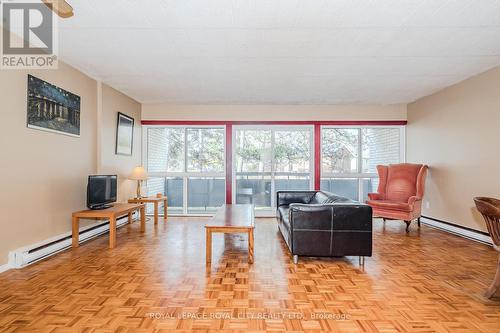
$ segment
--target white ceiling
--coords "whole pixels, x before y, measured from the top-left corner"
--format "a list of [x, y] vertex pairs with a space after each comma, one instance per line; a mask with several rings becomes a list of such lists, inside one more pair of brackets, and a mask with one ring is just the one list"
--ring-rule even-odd
[[143, 103], [202, 104], [388, 104], [409, 102], [500, 64], [500, 0], [229, 0], [68, 0], [75, 9], [75, 17], [61, 21], [59, 43], [61, 59]]

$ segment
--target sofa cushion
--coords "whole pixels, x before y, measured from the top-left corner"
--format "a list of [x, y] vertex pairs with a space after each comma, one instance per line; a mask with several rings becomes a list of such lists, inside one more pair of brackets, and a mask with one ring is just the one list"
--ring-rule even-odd
[[328, 194], [328, 192], [319, 191], [315, 193], [315, 194], [311, 199], [309, 203], [310, 204], [322, 204], [329, 203], [330, 198]]
[[371, 206], [375, 209], [387, 209], [400, 211], [407, 212], [411, 212], [412, 210], [412, 206], [407, 203], [400, 202], [388, 200], [369, 200], [368, 199], [367, 204]]
[[287, 206], [291, 203], [297, 203], [308, 204], [313, 196], [315, 195], [315, 192], [311, 191], [279, 191], [277, 197], [277, 204], [276, 202], [277, 207], [283, 206]]
[[319, 191], [310, 199], [312, 200], [308, 203], [311, 204], [327, 204], [332, 203], [349, 202], [353, 202], [353, 201], [347, 198], [340, 196], [338, 196], [332, 193], [324, 191]]
[[356, 201], [345, 197], [335, 196], [334, 194], [334, 198], [332, 198], [332, 203], [359, 203]]

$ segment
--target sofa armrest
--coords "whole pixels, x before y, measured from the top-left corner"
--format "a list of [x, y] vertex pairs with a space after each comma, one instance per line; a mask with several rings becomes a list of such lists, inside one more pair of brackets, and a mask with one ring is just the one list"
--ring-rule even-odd
[[408, 200], [408, 204], [413, 206], [415, 203], [422, 200], [422, 198], [417, 196], [411, 196]]
[[315, 195], [316, 191], [276, 191], [276, 206], [277, 210], [280, 206], [287, 206], [294, 203], [308, 204], [314, 195]]
[[385, 198], [385, 196], [383, 194], [379, 193], [368, 193], [368, 196], [370, 200], [384, 200]]
[[366, 204], [360, 203], [336, 203], [332, 204], [334, 217], [333, 220], [333, 230], [346, 231], [367, 231], [372, 232], [372, 215], [373, 217], [372, 207]]
[[330, 231], [331, 229], [333, 213], [332, 204], [305, 204], [293, 203], [289, 205], [290, 223], [291, 231], [302, 230], [321, 230]]

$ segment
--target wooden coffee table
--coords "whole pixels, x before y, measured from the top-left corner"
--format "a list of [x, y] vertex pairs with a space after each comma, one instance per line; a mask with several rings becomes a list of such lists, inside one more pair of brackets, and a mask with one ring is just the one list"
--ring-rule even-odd
[[221, 207], [211, 221], [205, 226], [206, 230], [206, 262], [208, 266], [211, 262], [212, 246], [212, 233], [248, 233], [248, 262], [253, 264], [254, 250], [254, 204], [243, 204], [233, 205], [229, 204]]

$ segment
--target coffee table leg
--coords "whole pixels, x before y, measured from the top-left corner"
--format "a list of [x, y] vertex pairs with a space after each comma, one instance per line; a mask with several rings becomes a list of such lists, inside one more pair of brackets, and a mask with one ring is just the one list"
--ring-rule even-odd
[[145, 232], [145, 224], [146, 220], [145, 215], [145, 207], [144, 205], [140, 207], [140, 212], [141, 224], [140, 228], [141, 232]]
[[132, 212], [129, 212], [128, 215], [128, 223], [131, 224], [132, 222]]
[[252, 228], [248, 230], [248, 261], [251, 265], [254, 261], [254, 229]]
[[206, 231], [206, 263], [209, 264], [211, 263], [212, 247], [212, 232], [211, 230], [207, 228]]
[[79, 245], [79, 218], [77, 217], [73, 217], [72, 220], [72, 246], [73, 248], [77, 248]]
[[113, 249], [116, 245], [116, 217], [114, 216], [110, 218], [109, 231], [109, 248]]

